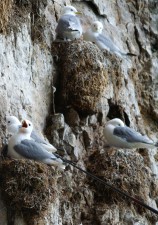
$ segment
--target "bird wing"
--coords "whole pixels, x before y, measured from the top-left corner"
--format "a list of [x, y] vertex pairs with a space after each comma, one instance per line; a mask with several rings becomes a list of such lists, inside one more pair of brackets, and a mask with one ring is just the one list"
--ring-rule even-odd
[[42, 144], [45, 149], [52, 152], [58, 151], [57, 150], [53, 145], [48, 142], [43, 139], [45, 138], [40, 137], [38, 133], [37, 132], [33, 130], [31, 134], [31, 137], [36, 143], [41, 144]]
[[37, 132], [33, 130], [31, 134], [31, 138], [34, 139], [35, 142], [43, 144], [49, 144], [42, 138], [41, 138]]
[[113, 41], [102, 34], [99, 34], [96, 38], [96, 42], [99, 42], [105, 45], [107, 49], [108, 49], [112, 52], [117, 52], [121, 54], [124, 54], [122, 53], [121, 53], [120, 49], [113, 43]]
[[122, 139], [126, 140], [128, 142], [132, 143], [139, 142], [148, 144], [152, 144], [153, 143], [152, 140], [151, 140], [147, 137], [142, 135], [139, 133], [128, 127], [117, 127], [115, 128], [114, 129], [113, 134], [116, 136], [120, 137]]
[[58, 34], [61, 34], [66, 31], [70, 30], [71, 31], [79, 30], [80, 32], [81, 26], [80, 21], [78, 17], [71, 15], [63, 15], [59, 20], [56, 30], [57, 35]]
[[17, 145], [14, 146], [14, 150], [19, 154], [23, 156], [25, 158], [29, 159], [38, 160], [40, 161], [48, 158], [51, 159], [56, 159], [56, 157], [52, 154], [45, 150], [40, 146], [41, 145], [32, 140], [28, 140], [26, 139], [22, 141], [21, 142], [21, 143]]

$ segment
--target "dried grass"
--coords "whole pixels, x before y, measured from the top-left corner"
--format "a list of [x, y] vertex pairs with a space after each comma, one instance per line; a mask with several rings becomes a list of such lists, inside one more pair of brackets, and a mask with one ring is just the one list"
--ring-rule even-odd
[[[158, 193], [157, 181], [154, 179], [150, 170], [145, 164], [143, 157], [138, 153], [126, 150], [118, 150], [110, 149], [101, 154], [99, 151], [94, 152], [91, 156], [90, 155], [88, 169], [94, 174], [113, 186], [114, 187], [119, 188], [123, 191], [136, 198], [143, 202], [148, 203], [149, 195], [152, 199], [156, 197]], [[134, 204], [136, 209], [140, 214], [145, 213], [146, 217], [153, 222], [158, 219], [151, 212], [138, 205], [135, 205], [133, 201], [131, 204], [131, 201], [110, 189], [94, 181], [89, 182], [93, 185], [95, 192], [95, 199], [97, 203], [110, 205], [114, 204], [123, 205], [127, 205]], [[154, 192], [152, 191], [154, 186]]]
[[0, 178], [1, 182], [0, 183], [3, 199], [7, 204], [7, 205], [12, 207], [16, 212], [22, 212], [25, 218], [29, 217], [29, 221], [30, 219], [37, 215], [40, 216], [44, 211], [48, 209], [49, 204], [56, 198], [56, 191], [57, 193], [56, 187], [57, 177], [55, 176], [57, 172], [56, 172], [46, 165], [36, 162], [29, 160], [7, 160], [2, 162], [0, 169]]
[[61, 78], [60, 79], [60, 93], [59, 102], [63, 104], [64, 106], [68, 105], [72, 105], [76, 110], [80, 112], [89, 114], [97, 112], [97, 105], [100, 98], [107, 85], [107, 71], [104, 67], [104, 58], [102, 52], [93, 44], [89, 42], [82, 41], [82, 40], [70, 42], [62, 43], [53, 43], [52, 49], [53, 55], [57, 55], [59, 59], [59, 65]]
[[7, 28], [8, 22], [9, 24], [9, 19], [11, 16], [13, 5], [13, 0], [1, 0], [0, 3], [0, 32], [4, 33], [5, 34], [6, 34]]
[[[45, 47], [47, 47], [46, 43], [45, 42], [44, 27], [45, 27], [47, 23], [43, 13], [40, 12], [43, 11], [46, 6], [46, 0], [40, 0], [42, 1], [36, 0], [1, 0], [0, 5], [0, 31], [1, 33], [6, 35], [10, 33], [12, 30], [14, 33], [22, 31], [21, 30], [21, 26], [22, 24], [27, 22], [27, 21], [31, 22], [31, 35], [32, 40], [41, 44]], [[30, 20], [28, 14], [30, 15], [31, 19], [31, 21]]]

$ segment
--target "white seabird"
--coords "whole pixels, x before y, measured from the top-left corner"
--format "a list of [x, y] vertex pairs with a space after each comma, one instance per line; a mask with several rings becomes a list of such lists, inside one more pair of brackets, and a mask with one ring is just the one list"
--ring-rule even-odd
[[80, 20], [76, 15], [81, 13], [77, 11], [75, 7], [71, 6], [66, 6], [63, 8], [62, 15], [58, 22], [58, 24], [55, 31], [56, 31], [56, 39], [59, 40], [65, 40], [63, 41], [74, 40], [80, 38], [82, 34], [82, 27], [80, 21]]
[[31, 122], [27, 120], [22, 121], [22, 125], [19, 129], [18, 133], [12, 136], [9, 141], [8, 144], [8, 154], [11, 158], [18, 159], [31, 159], [33, 160], [42, 162], [49, 165], [53, 165], [58, 167], [61, 169], [65, 169], [65, 165], [64, 165], [62, 160], [58, 158], [54, 155], [46, 150], [38, 143], [37, 143], [33, 140], [32, 140], [30, 136], [33, 129], [33, 126]]
[[130, 128], [126, 126], [125, 125], [122, 120], [116, 118], [107, 122], [104, 129], [104, 136], [107, 141], [107, 144], [110, 146], [121, 148], [152, 148], [157, 147], [157, 143], [155, 143], [150, 139], [146, 136], [141, 134]]
[[[13, 116], [6, 116], [6, 120], [8, 133], [12, 134], [13, 135], [17, 133], [18, 133], [19, 129], [22, 125], [20, 121], [19, 121], [17, 117]], [[56, 152], [57, 150], [54, 146], [49, 143], [47, 142], [49, 141], [45, 141], [44, 138], [40, 137], [34, 129], [31, 133], [31, 137], [34, 141], [38, 143], [42, 146], [43, 146], [43, 148], [50, 152]]]
[[135, 54], [129, 53], [125, 53], [120, 50], [119, 47], [117, 47], [111, 39], [102, 34], [103, 26], [103, 25], [100, 21], [96, 21], [92, 23], [90, 28], [83, 34], [83, 39], [87, 41], [93, 42], [94, 43], [102, 50], [106, 50], [110, 52], [114, 53], [119, 56], [123, 56], [128, 55], [135, 56]]

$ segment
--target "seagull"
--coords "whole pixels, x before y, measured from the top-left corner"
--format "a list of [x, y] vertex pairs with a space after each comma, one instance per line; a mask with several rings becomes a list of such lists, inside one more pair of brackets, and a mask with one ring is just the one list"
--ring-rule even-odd
[[65, 169], [65, 165], [64, 165], [62, 160], [58, 158], [54, 155], [43, 148], [43, 146], [33, 140], [32, 140], [30, 136], [33, 129], [33, 127], [32, 123], [28, 120], [24, 120], [22, 123], [22, 125], [19, 129], [18, 133], [12, 136], [9, 141], [8, 144], [8, 154], [11, 158], [18, 159], [31, 159], [33, 160], [42, 162], [49, 165], [53, 165], [58, 167], [61, 169]]
[[114, 53], [119, 56], [123, 56], [127, 55], [136, 56], [135, 54], [129, 53], [125, 53], [121, 52], [121, 51], [114, 43], [111, 39], [102, 34], [103, 26], [103, 25], [100, 21], [96, 21], [92, 23], [90, 28], [83, 34], [83, 38], [84, 40], [92, 42], [96, 44], [99, 48], [99, 49], [104, 50], [104, 49], [110, 52]]
[[117, 118], [116, 118], [107, 122], [104, 129], [104, 136], [106, 139], [109, 146], [111, 146], [121, 148], [130, 148], [128, 149], [135, 148], [152, 148], [157, 147], [157, 143], [155, 143], [150, 139], [146, 136], [141, 134], [130, 128], [126, 126], [125, 125], [123, 121]]
[[[20, 121], [19, 121], [17, 117], [13, 116], [6, 116], [7, 129], [10, 135], [11, 133], [12, 135], [18, 133], [19, 129], [22, 125]], [[57, 150], [54, 146], [49, 143], [39, 136], [36, 131], [33, 130], [31, 133], [31, 136], [32, 140], [33, 140], [38, 143], [42, 145], [40, 146], [43, 146], [43, 148], [50, 152], [56, 152]]]
[[82, 33], [82, 27], [80, 21], [80, 20], [76, 15], [81, 13], [77, 11], [75, 7], [71, 6], [66, 6], [63, 8], [62, 15], [59, 20], [55, 32], [56, 30], [56, 39], [59, 40], [63, 40], [65, 41], [79, 39], [81, 37]]

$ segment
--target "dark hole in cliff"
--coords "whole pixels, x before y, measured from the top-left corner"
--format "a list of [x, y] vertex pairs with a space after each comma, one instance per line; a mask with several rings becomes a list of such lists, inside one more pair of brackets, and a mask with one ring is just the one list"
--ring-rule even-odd
[[7, 205], [12, 207], [17, 213], [22, 213], [26, 221], [29, 220], [31, 221], [36, 216], [40, 217], [48, 208], [48, 205], [53, 202], [56, 197], [56, 188], [57, 190], [56, 184], [57, 180], [56, 176], [57, 172], [52, 168], [47, 166], [47, 165], [36, 162], [29, 160], [6, 160], [1, 162], [0, 169], [0, 184], [2, 195], [3, 200]]
[[130, 126], [130, 121], [126, 112], [122, 112], [124, 113], [124, 120], [126, 125], [129, 126]]
[[151, 48], [152, 52], [157, 52], [158, 50], [158, 38], [155, 38], [151, 43]]
[[109, 111], [107, 115], [108, 118], [111, 119], [118, 118], [124, 121], [127, 126], [130, 126], [130, 121], [127, 114], [120, 105], [119, 105], [115, 103], [114, 104], [110, 98], [108, 101], [109, 107]]
[[101, 15], [101, 13], [100, 13], [98, 8], [94, 1], [88, 1], [84, 3], [87, 4], [92, 10], [95, 14], [101, 18], [107, 17], [105, 15]]

